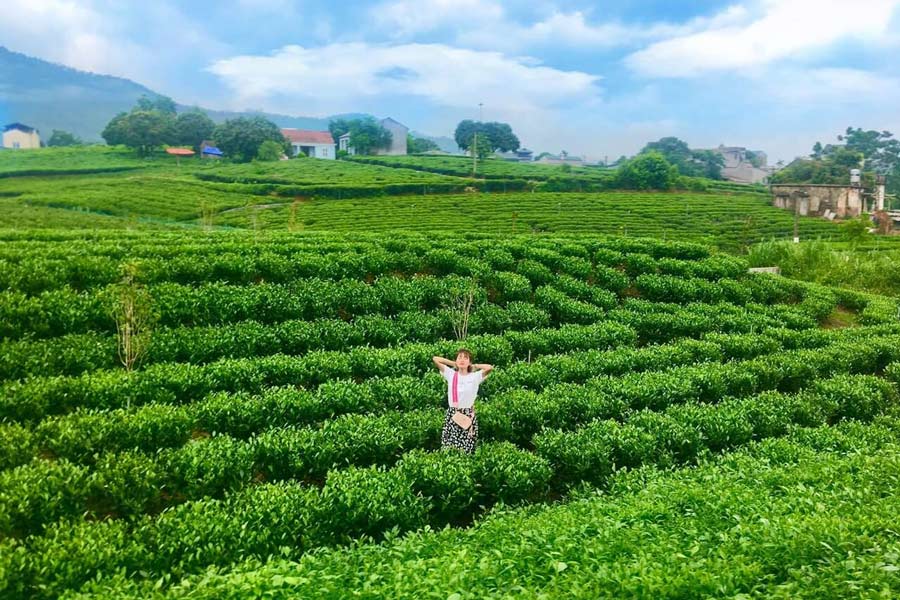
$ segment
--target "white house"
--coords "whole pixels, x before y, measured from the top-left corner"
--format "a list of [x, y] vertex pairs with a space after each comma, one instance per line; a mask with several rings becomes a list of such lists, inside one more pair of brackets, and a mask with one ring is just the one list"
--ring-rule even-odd
[[[377, 121], [381, 126], [391, 133], [392, 139], [390, 146], [386, 148], [373, 149], [373, 154], [380, 155], [407, 155], [407, 136], [410, 128], [389, 117]], [[354, 148], [349, 143], [350, 136], [348, 132], [339, 137], [339, 149], [347, 152], [352, 155], [356, 153]]]
[[295, 157], [302, 153], [309, 157], [327, 159], [335, 159], [335, 143], [331, 134], [327, 131], [316, 131], [284, 128], [286, 129], [281, 129], [282, 134], [292, 145]]
[[41, 143], [38, 130], [32, 127], [19, 123], [12, 123], [4, 127], [2, 137], [2, 147], [12, 149], [31, 149], [40, 148]]

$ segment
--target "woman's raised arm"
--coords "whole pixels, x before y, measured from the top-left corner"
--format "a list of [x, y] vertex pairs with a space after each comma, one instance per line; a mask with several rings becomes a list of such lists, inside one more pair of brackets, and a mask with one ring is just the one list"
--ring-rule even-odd
[[474, 364], [474, 368], [482, 371], [482, 379], [487, 378], [487, 377], [493, 369], [493, 365], [487, 364]]
[[454, 368], [456, 367], [455, 362], [445, 358], [438, 356], [433, 356], [433, 361], [437, 369], [442, 372], [444, 371], [444, 367], [447, 366]]

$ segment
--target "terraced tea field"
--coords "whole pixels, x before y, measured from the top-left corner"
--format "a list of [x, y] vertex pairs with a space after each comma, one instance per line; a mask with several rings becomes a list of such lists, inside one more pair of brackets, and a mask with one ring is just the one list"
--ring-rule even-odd
[[[747, 273], [746, 261], [689, 242], [579, 235], [235, 232], [0, 232], [0, 595], [11, 598], [316, 596], [344, 597], [365, 588], [374, 596], [489, 595], [519, 587], [532, 594], [673, 596], [684, 590], [786, 596], [840, 589], [900, 590], [891, 556], [898, 543], [885, 527], [896, 505], [900, 324], [896, 299]], [[430, 361], [464, 344], [497, 368], [481, 389], [479, 447], [472, 457], [439, 448], [446, 385]], [[116, 320], [128, 297], [154, 317], [146, 353], [133, 372], [121, 368]], [[456, 339], [454, 301], [467, 292], [476, 299], [465, 342]], [[856, 567], [810, 568], [851, 552], [862, 555]], [[454, 569], [478, 563], [478, 581], [457, 578]]]
[[[768, 199], [752, 194], [673, 193], [610, 191], [590, 194], [566, 193], [526, 193], [407, 196], [339, 201], [318, 199], [269, 204], [263, 207], [249, 207], [224, 214], [217, 222], [228, 226], [279, 230], [352, 231], [448, 231], [491, 233], [598, 233], [632, 237], [652, 237], [703, 242], [733, 251], [763, 240], [791, 238], [793, 234], [793, 215], [772, 207]], [[800, 222], [800, 233], [803, 238], [839, 238], [843, 235], [837, 224], [823, 219], [803, 218]]]

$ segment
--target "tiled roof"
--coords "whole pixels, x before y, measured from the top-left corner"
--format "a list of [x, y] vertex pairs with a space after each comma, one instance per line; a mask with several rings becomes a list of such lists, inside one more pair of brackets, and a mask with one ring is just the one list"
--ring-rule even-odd
[[20, 130], [24, 132], [29, 133], [36, 131], [35, 128], [19, 123], [13, 123], [5, 126], [3, 131], [8, 131], [16, 129], [16, 130]]
[[282, 134], [292, 143], [297, 144], [335, 144], [330, 132], [329, 131], [316, 131], [284, 128], [286, 129], [281, 129]]

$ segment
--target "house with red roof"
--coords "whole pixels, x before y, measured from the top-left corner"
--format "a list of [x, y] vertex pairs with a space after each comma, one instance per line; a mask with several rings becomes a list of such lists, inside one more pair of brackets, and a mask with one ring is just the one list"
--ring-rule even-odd
[[326, 131], [317, 131], [285, 128], [280, 130], [285, 138], [289, 141], [293, 148], [295, 157], [302, 153], [309, 157], [327, 159], [335, 159], [335, 142], [330, 132]]

